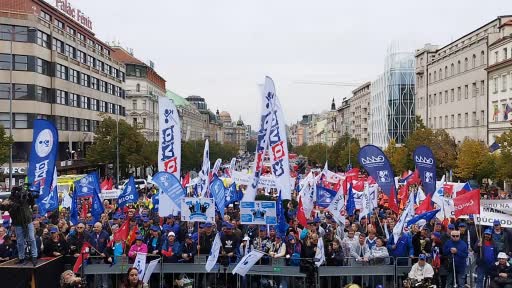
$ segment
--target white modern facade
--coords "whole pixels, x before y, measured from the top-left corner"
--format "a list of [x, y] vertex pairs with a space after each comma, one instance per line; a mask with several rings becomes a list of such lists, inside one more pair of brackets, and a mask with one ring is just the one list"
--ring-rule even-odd
[[398, 145], [403, 144], [414, 128], [415, 117], [414, 112], [415, 60], [413, 53], [399, 52], [394, 48], [390, 48], [386, 57], [384, 73], [371, 83], [371, 117], [370, 121], [371, 137], [371, 143], [383, 149], [387, 147], [392, 138]]

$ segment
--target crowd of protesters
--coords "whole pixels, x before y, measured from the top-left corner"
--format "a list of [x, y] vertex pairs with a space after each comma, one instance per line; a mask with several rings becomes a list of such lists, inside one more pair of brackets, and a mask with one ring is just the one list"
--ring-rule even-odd
[[[104, 212], [99, 222], [94, 222], [87, 199], [81, 199], [80, 222], [73, 225], [69, 222], [69, 210], [63, 209], [50, 215], [39, 215], [37, 205], [33, 210], [33, 221], [36, 236], [38, 257], [52, 257], [65, 256], [71, 266], [81, 252], [85, 242], [91, 246], [89, 262], [98, 263], [114, 263], [117, 255], [126, 255], [132, 264], [138, 252], [146, 253], [150, 256], [161, 257], [164, 263], [193, 263], [197, 255], [209, 256], [216, 233], [221, 233], [221, 250], [218, 262], [222, 264], [234, 263], [255, 248], [266, 253], [257, 265], [270, 265], [273, 259], [280, 259], [285, 265], [300, 266], [304, 259], [315, 258], [319, 237], [324, 241], [326, 266], [362, 266], [396, 264], [406, 266], [414, 264], [408, 276], [418, 280], [429, 277], [439, 287], [452, 287], [455, 282], [459, 288], [468, 283], [468, 276], [476, 275], [476, 287], [482, 287], [487, 278], [496, 287], [512, 287], [512, 261], [508, 260], [512, 253], [512, 231], [503, 227], [497, 218], [492, 227], [476, 226], [473, 219], [446, 219], [442, 222], [434, 218], [428, 222], [419, 222], [400, 234], [395, 240], [392, 231], [400, 216], [381, 204], [371, 215], [359, 217], [358, 212], [346, 218], [345, 223], [338, 223], [327, 210], [316, 206], [305, 228], [298, 223], [296, 201], [289, 201], [286, 206], [286, 218], [288, 226], [285, 234], [277, 233], [275, 226], [241, 225], [238, 203], [231, 204], [226, 208], [223, 219], [218, 212], [214, 223], [183, 222], [179, 214], [160, 217], [153, 208], [151, 198], [157, 191], [153, 189], [149, 191], [140, 191], [139, 201], [122, 209], [116, 209], [114, 201], [104, 200]], [[0, 263], [17, 257], [16, 233], [12, 227], [7, 213], [3, 213], [3, 225], [0, 229]], [[114, 281], [107, 275], [96, 275], [87, 282], [92, 287], [113, 287]], [[341, 281], [376, 285], [386, 281], [359, 277], [345, 278]], [[124, 223], [129, 223], [129, 239], [115, 239], [115, 235]], [[172, 287], [174, 279], [166, 278], [166, 284]], [[128, 271], [128, 281], [132, 274]], [[266, 197], [273, 197], [272, 193]]]

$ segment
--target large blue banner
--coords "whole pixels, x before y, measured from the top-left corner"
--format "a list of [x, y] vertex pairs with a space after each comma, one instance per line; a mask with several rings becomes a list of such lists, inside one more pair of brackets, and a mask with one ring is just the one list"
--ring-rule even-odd
[[226, 200], [225, 196], [225, 192], [226, 188], [224, 186], [223, 182], [218, 177], [214, 175], [213, 179], [210, 185], [210, 192], [214, 199], [218, 210], [220, 213], [223, 218], [224, 216], [224, 212]]
[[74, 182], [74, 189], [70, 214], [71, 222], [74, 224], [78, 223], [78, 198], [91, 197], [92, 199], [91, 213], [93, 217], [95, 222], [99, 221], [102, 213], [104, 212], [104, 208], [101, 201], [99, 197], [100, 189], [99, 180], [97, 176], [96, 172], [92, 172], [84, 177]]
[[118, 205], [118, 207], [122, 208], [128, 204], [131, 203], [136, 203], [138, 200], [138, 192], [135, 185], [134, 178], [135, 177], [131, 176], [128, 181], [125, 185], [123, 190], [121, 194], [119, 196], [117, 201]]
[[158, 212], [161, 217], [165, 217], [170, 214], [174, 214], [181, 210], [181, 199], [185, 196], [185, 192], [180, 182], [173, 174], [166, 172], [161, 171], [153, 175], [152, 181], [157, 185], [160, 191]]
[[[27, 176], [28, 178], [28, 183], [30, 187], [38, 187], [40, 195], [37, 202], [40, 207], [42, 206], [44, 211], [40, 211], [41, 215], [47, 211], [48, 201], [47, 201], [51, 195], [52, 182], [54, 177], [58, 146], [59, 143], [57, 130], [54, 124], [48, 120], [40, 119], [34, 120], [33, 137], [29, 159]], [[46, 204], [41, 201], [46, 200]]]
[[359, 162], [373, 179], [377, 182], [378, 185], [383, 191], [390, 199], [396, 199], [395, 194], [390, 198], [391, 193], [395, 193], [396, 190], [394, 178], [394, 174], [389, 161], [383, 151], [379, 148], [373, 145], [366, 145], [359, 150], [358, 158]]
[[422, 181], [422, 185], [427, 195], [435, 192], [436, 188], [436, 163], [435, 158], [431, 149], [427, 146], [421, 145], [416, 148], [413, 154], [415, 166], [419, 173], [420, 178]]
[[329, 207], [329, 206], [336, 195], [338, 193], [335, 191], [319, 185], [317, 185], [317, 198], [316, 202], [317, 206], [319, 206], [325, 208]]

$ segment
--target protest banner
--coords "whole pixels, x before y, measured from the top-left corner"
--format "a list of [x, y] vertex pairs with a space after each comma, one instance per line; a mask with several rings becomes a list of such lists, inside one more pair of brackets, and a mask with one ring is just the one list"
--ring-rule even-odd
[[240, 218], [242, 224], [271, 225], [277, 225], [276, 208], [276, 201], [242, 201], [240, 204]]

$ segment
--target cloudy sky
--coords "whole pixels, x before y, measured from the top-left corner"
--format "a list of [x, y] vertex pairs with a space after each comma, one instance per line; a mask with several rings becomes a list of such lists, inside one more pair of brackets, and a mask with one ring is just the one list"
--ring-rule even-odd
[[320, 82], [364, 83], [375, 79], [382, 70], [387, 47], [396, 41], [404, 51], [413, 51], [427, 43], [444, 45], [492, 20], [498, 15], [512, 14], [512, 8], [507, 1], [494, 0], [404, 1], [290, 0], [157, 0], [146, 1], [124, 0], [70, 0], [71, 4], [91, 17], [94, 31], [101, 40], [121, 42], [121, 46], [133, 49], [136, 57], [144, 61], [151, 60], [155, 62], [157, 72], [167, 80], [167, 88], [183, 96], [198, 95], [205, 97], [210, 109], [230, 112], [234, 121], [240, 116], [256, 130], [260, 102], [258, 85], [267, 74], [274, 79], [278, 95], [285, 110], [286, 122], [293, 123], [300, 119], [301, 115], [328, 109], [333, 97], [338, 105], [344, 97], [351, 96], [352, 87], [300, 84], [301, 81]]

